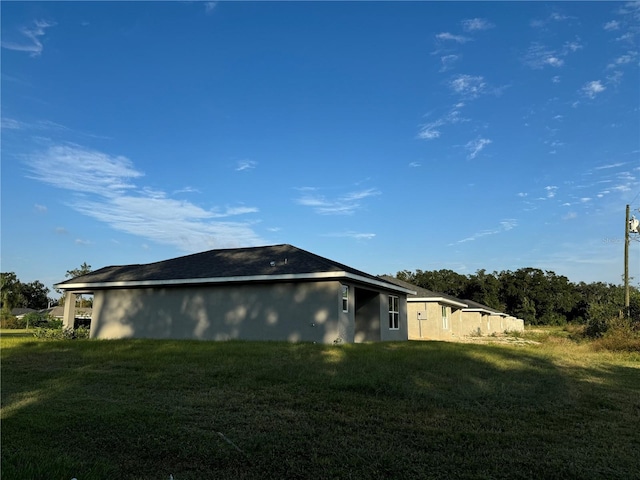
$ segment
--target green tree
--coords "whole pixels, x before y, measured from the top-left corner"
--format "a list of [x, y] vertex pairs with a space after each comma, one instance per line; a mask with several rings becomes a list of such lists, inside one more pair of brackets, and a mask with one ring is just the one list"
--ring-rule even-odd
[[42, 284], [41, 282], [36, 280], [30, 283], [24, 284], [21, 285], [21, 291], [27, 307], [39, 310], [49, 307], [50, 298], [48, 297], [49, 289]]
[[7, 272], [5, 273], [0, 273], [0, 300], [2, 304], [1, 307], [3, 311], [10, 312], [12, 309], [21, 307], [26, 308], [26, 302], [22, 292], [22, 285], [14, 272]]
[[68, 270], [65, 275], [66, 278], [75, 278], [86, 274], [91, 272], [92, 271], [92, 267], [85, 262], [83, 262], [83, 263], [79, 268], [71, 269], [73, 270]]
[[500, 283], [495, 272], [492, 274], [488, 274], [482, 269], [477, 271], [475, 275], [470, 275], [467, 284], [464, 294], [464, 298], [480, 303], [499, 310], [503, 310], [506, 308], [500, 298]]
[[[85, 262], [78, 268], [66, 271], [65, 278], [76, 278], [89, 273], [92, 271], [92, 267]], [[76, 301], [76, 307], [92, 307], [92, 299], [83, 299], [82, 295], [78, 295]], [[64, 305], [64, 295], [59, 303]]]

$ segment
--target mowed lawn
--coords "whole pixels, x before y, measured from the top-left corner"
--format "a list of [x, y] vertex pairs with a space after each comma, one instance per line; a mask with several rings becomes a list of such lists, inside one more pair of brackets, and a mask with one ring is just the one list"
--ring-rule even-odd
[[79, 340], [57, 341], [1, 336], [2, 479], [169, 479], [312, 479], [429, 479], [640, 479], [640, 355], [591, 351], [589, 347], [564, 340], [537, 345], [519, 346], [416, 342], [327, 346], [311, 344], [129, 340], [107, 341]]

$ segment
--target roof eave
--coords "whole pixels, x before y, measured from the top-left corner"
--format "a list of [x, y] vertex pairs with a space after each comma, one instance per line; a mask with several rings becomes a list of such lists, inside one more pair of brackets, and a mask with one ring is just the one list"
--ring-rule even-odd
[[337, 279], [348, 279], [362, 283], [376, 286], [384, 289], [411, 295], [417, 292], [390, 283], [376, 280], [352, 273], [341, 271], [327, 272], [295, 274], [262, 275], [219, 277], [184, 279], [151, 280], [98, 282], [56, 284], [54, 288], [77, 292], [81, 291], [88, 292], [94, 290], [113, 288], [125, 288], [130, 287], [134, 288], [191, 285], [235, 283], [298, 281]]
[[408, 302], [434, 302], [441, 303], [462, 308], [468, 307], [468, 305], [464, 303], [444, 298], [445, 297], [412, 297], [408, 298]]

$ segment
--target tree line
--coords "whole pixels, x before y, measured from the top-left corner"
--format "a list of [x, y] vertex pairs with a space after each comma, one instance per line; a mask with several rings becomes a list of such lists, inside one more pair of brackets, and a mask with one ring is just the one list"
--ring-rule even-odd
[[[63, 304], [63, 299], [55, 300], [49, 297], [50, 290], [44, 284], [37, 280], [32, 282], [26, 283], [21, 282], [14, 272], [0, 272], [0, 309], [5, 313], [17, 308], [28, 308], [36, 310], [40, 310], [45, 309], [52, 305]], [[73, 278], [91, 272], [91, 266], [85, 262], [78, 268], [68, 270], [65, 275], [66, 278]], [[79, 306], [91, 306], [82, 304]]]
[[[577, 283], [570, 282], [567, 277], [548, 271], [535, 268], [522, 268], [515, 271], [505, 271], [488, 273], [484, 270], [478, 270], [475, 274], [463, 275], [447, 269], [432, 271], [417, 270], [413, 272], [406, 270], [397, 273], [396, 278], [430, 290], [477, 302], [522, 319], [529, 325], [563, 325], [568, 323], [593, 324], [624, 315], [624, 286], [601, 282], [588, 283], [583, 282]], [[640, 291], [635, 287], [630, 287], [630, 320], [636, 324], [640, 324]]]

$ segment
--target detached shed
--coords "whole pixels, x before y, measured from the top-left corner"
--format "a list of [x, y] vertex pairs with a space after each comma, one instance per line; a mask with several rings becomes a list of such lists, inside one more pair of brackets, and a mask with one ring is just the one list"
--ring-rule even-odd
[[[65, 306], [75, 305], [75, 294], [90, 293], [94, 295], [91, 330], [91, 338], [161, 338], [226, 340], [230, 339], [308, 341], [324, 343], [407, 340], [407, 294], [413, 294], [412, 290], [290, 245], [214, 250], [148, 264], [111, 266], [56, 284], [66, 295]], [[73, 312], [65, 310], [65, 325], [71, 325]]]

